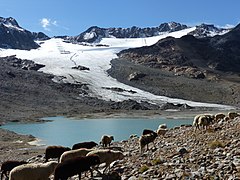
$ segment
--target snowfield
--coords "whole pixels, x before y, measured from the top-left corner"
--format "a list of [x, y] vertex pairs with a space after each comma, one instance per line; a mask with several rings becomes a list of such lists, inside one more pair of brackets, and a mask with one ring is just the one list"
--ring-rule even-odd
[[[106, 71], [111, 67], [110, 61], [118, 56], [115, 54], [124, 49], [151, 45], [155, 43], [159, 40], [168, 36], [172, 36], [178, 38], [194, 30], [196, 27], [174, 32], [168, 33], [153, 37], [147, 38], [134, 38], [128, 39], [106, 38], [101, 40], [100, 44], [109, 45], [100, 47], [94, 46], [87, 46], [76, 44], [67, 43], [60, 39], [52, 39], [40, 42], [41, 47], [37, 49], [28, 51], [24, 50], [0, 49], [0, 57], [15, 55], [19, 58], [33, 60], [34, 62], [47, 65], [39, 71], [41, 71], [66, 78], [55, 78], [54, 81], [58, 82], [62, 81], [72, 83], [84, 83], [88, 84], [91, 96], [100, 98], [105, 100], [120, 101], [131, 99], [139, 102], [142, 101], [147, 101], [151, 103], [160, 105], [167, 102], [172, 103], [185, 103], [191, 106], [198, 107], [213, 107], [221, 109], [232, 109], [232, 107], [218, 104], [213, 104], [189, 101], [180, 99], [176, 99], [163, 96], [158, 96], [124, 84], [109, 76]], [[125, 92], [116, 92], [105, 88], [115, 87], [125, 89]], [[81, 71], [76, 69], [71, 68], [79, 65], [87, 67], [91, 70], [85, 70]], [[129, 92], [130, 90], [138, 92], [133, 94]]]

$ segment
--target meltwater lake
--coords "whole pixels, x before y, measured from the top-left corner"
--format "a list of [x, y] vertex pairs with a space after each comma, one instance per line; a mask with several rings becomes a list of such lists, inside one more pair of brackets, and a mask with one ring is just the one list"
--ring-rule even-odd
[[77, 119], [62, 117], [50, 117], [42, 119], [46, 120], [52, 120], [42, 123], [29, 123], [25, 124], [17, 123], [11, 123], [1, 126], [1, 128], [13, 131], [20, 134], [30, 134], [40, 139], [39, 144], [46, 145], [59, 145], [72, 147], [73, 144], [84, 141], [94, 141], [99, 143], [102, 135], [107, 134], [114, 136], [114, 141], [119, 141], [128, 139], [131, 134], [141, 135], [143, 129], [149, 129], [156, 130], [160, 124], [166, 123], [169, 129], [170, 128], [184, 124], [192, 124], [192, 118], [167, 119], [162, 117], [146, 118], [115, 118], [81, 119]]

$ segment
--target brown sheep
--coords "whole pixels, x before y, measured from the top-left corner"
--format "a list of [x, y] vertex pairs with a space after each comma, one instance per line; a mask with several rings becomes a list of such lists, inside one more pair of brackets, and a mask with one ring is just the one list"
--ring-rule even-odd
[[10, 161], [6, 161], [2, 163], [1, 168], [1, 179], [3, 180], [3, 178], [4, 174], [7, 179], [8, 177], [8, 173], [14, 168], [18, 166], [23, 164], [27, 164], [27, 163], [26, 161], [22, 161], [8, 160]]
[[66, 180], [70, 177], [74, 176], [75, 175], [79, 175], [79, 179], [81, 179], [81, 174], [82, 172], [90, 170], [91, 172], [91, 176], [93, 176], [92, 169], [91, 171], [91, 166], [93, 166], [99, 164], [100, 164], [100, 160], [98, 156], [96, 155], [90, 155], [92, 156], [78, 157], [74, 158], [69, 160], [67, 160], [58, 164], [55, 170], [54, 176], [54, 180]]
[[103, 135], [101, 139], [100, 145], [101, 143], [103, 146], [104, 147], [110, 146], [111, 142], [115, 139], [114, 138], [113, 136]]
[[74, 150], [84, 148], [91, 149], [96, 146], [98, 145], [98, 144], [92, 141], [88, 142], [83, 142], [75, 144], [72, 146], [72, 150]]
[[147, 151], [148, 149], [148, 144], [152, 142], [155, 146], [154, 141], [158, 135], [157, 134], [155, 131], [154, 133], [143, 135], [139, 138], [140, 150], [141, 154], [143, 151], [143, 149], [146, 145], [147, 147]]
[[58, 163], [59, 161], [59, 160], [62, 154], [66, 151], [72, 150], [70, 148], [61, 146], [48, 146], [45, 151], [45, 160], [46, 158], [45, 162], [49, 161], [48, 160], [48, 159], [53, 158], [58, 158]]

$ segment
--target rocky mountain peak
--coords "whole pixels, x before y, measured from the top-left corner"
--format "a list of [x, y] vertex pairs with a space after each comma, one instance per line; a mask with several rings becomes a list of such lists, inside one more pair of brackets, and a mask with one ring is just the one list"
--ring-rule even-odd
[[86, 42], [91, 43], [100, 41], [103, 38], [108, 38], [112, 37], [119, 38], [142, 38], [156, 36], [164, 32], [172, 32], [181, 30], [187, 28], [187, 26], [179, 23], [174, 22], [170, 22], [168, 23], [163, 23], [161, 24], [157, 27], [151, 27], [143, 28], [135, 26], [134, 26], [127, 28], [113, 28], [115, 27], [107, 28], [101, 28], [97, 26], [93, 26], [88, 29], [84, 32], [78, 35], [79, 36], [72, 37], [71, 36], [70, 41], [75, 42]]
[[38, 44], [34, 42], [34, 37], [32, 33], [19, 26], [19, 25], [15, 19], [11, 17], [7, 18], [0, 17], [0, 48], [4, 48], [21, 49], [26, 50], [38, 48], [39, 46]]
[[0, 23], [3, 24], [10, 25], [18, 27], [20, 27], [15, 19], [11, 17], [7, 18], [0, 17]]
[[230, 31], [229, 30], [229, 29], [217, 27], [212, 24], [208, 24], [202, 23], [202, 24], [195, 27], [197, 28], [193, 31], [189, 33], [189, 34], [199, 38], [210, 37], [217, 35], [222, 35]]

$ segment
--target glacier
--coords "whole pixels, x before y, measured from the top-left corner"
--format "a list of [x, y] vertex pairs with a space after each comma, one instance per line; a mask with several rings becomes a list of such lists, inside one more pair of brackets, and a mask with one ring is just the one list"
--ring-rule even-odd
[[[171, 98], [164, 96], [155, 95], [119, 82], [108, 75], [107, 71], [111, 66], [111, 60], [117, 57], [117, 53], [125, 49], [153, 45], [158, 41], [168, 36], [179, 38], [194, 30], [197, 27], [194, 27], [169, 33], [164, 33], [158, 36], [143, 38], [128, 38], [124, 39], [116, 38], [103, 38], [99, 43], [107, 46], [95, 46], [94, 45], [89, 46], [64, 42], [64, 40], [59, 38], [54, 38], [44, 41], [37, 41], [42, 46], [37, 49], [28, 50], [0, 49], [0, 56], [2, 57], [14, 55], [18, 58], [31, 60], [37, 63], [46, 65], [39, 70], [57, 76], [66, 77], [61, 80], [67, 83], [84, 83], [88, 85], [90, 93], [90, 96], [99, 98], [108, 101], [122, 101], [130, 99], [137, 101], [137, 102], [146, 101], [153, 104], [161, 105], [167, 102], [177, 104], [187, 104], [194, 107], [211, 107], [221, 109], [233, 109], [233, 106], [200, 102], [195, 102], [182, 99]], [[79, 65], [84, 66], [90, 69], [89, 71], [81, 71], [71, 68]], [[128, 91], [118, 92], [110, 91], [109, 88], [121, 88]], [[133, 93], [127, 92], [131, 90], [137, 93]], [[59, 80], [53, 79], [57, 82]]]

